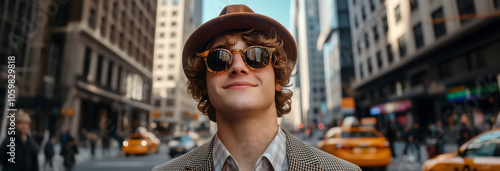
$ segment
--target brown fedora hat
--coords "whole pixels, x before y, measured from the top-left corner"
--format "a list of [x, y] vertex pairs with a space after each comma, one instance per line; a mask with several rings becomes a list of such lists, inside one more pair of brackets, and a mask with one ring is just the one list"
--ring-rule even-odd
[[264, 15], [257, 14], [247, 6], [239, 4], [237, 5], [228, 5], [222, 10], [219, 16], [203, 24], [194, 31], [187, 40], [184, 46], [182, 57], [182, 64], [185, 73], [186, 69], [187, 59], [190, 53], [195, 52], [201, 52], [206, 50], [206, 47], [210, 40], [216, 36], [222, 33], [235, 30], [246, 30], [253, 29], [265, 33], [274, 30], [276, 33], [279, 39], [283, 40], [284, 49], [286, 52], [288, 59], [292, 60], [295, 65], [297, 58], [297, 47], [293, 37], [285, 27], [275, 20]]

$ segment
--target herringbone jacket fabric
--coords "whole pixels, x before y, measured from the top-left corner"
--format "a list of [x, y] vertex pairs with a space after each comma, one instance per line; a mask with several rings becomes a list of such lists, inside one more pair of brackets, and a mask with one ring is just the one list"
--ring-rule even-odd
[[[351, 163], [324, 152], [316, 148], [306, 144], [296, 137], [292, 135], [285, 130], [281, 130], [286, 133], [286, 146], [288, 165], [289, 165], [288, 170], [317, 170], [324, 171], [328, 170], [345, 171], [362, 171], [359, 167]], [[183, 170], [206, 171], [210, 171], [214, 170], [213, 165], [212, 148], [213, 150], [214, 138], [211, 141], [183, 155], [153, 168], [152, 171], [179, 171]]]

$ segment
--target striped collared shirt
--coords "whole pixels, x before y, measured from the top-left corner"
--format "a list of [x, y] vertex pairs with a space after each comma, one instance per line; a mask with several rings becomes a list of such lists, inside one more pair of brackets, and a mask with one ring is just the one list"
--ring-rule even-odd
[[[288, 169], [288, 165], [286, 155], [286, 136], [280, 127], [277, 134], [273, 140], [269, 145], [265, 151], [258, 160], [255, 165], [254, 168], [255, 171], [283, 171]], [[235, 160], [220, 140], [216, 134], [213, 150], [213, 159], [215, 171], [239, 171], [239, 166]]]

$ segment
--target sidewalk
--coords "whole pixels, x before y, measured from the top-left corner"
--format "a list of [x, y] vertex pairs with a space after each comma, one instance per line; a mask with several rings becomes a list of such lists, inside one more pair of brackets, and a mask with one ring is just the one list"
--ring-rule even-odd
[[[99, 146], [95, 148], [95, 155], [93, 158], [90, 151], [90, 147], [80, 146], [78, 148], [79, 152], [76, 156], [76, 162], [77, 162], [76, 166], [80, 164], [89, 162], [118, 157], [122, 155], [121, 151], [115, 146], [115, 147], [111, 146], [109, 149], [109, 153], [107, 152], [103, 152], [103, 148]], [[40, 171], [63, 171], [64, 169], [63, 164], [63, 160], [62, 156], [59, 155], [61, 148], [60, 144], [54, 144], [54, 147], [55, 155], [53, 158], [53, 168], [51, 169], [46, 169], [48, 168], [48, 164], [47, 163], [47, 167], [44, 167], [45, 160], [45, 156], [43, 150], [43, 148], [38, 155], [39, 165]]]

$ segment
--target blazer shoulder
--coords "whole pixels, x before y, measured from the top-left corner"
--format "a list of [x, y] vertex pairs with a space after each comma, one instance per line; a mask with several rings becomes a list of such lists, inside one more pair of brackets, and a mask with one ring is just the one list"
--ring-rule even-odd
[[209, 145], [210, 145], [210, 141], [190, 151], [189, 152], [178, 157], [170, 160], [153, 168], [152, 171], [175, 171], [186, 170], [186, 167], [189, 167], [193, 160], [200, 160], [202, 156], [208, 152], [207, 150]]
[[325, 170], [332, 170], [355, 171], [361, 171], [360, 167], [356, 165], [344, 160], [325, 152], [318, 149], [304, 142], [298, 138], [292, 135], [287, 133], [289, 136], [290, 143], [292, 144], [291, 148], [295, 148], [294, 150], [302, 149], [302, 150], [294, 152], [297, 156], [303, 158], [299, 160], [306, 160], [315, 163], [319, 164], [319, 167]]
[[349, 171], [361, 171], [360, 167], [354, 164], [325, 152], [316, 148], [306, 144], [310, 149], [312, 153], [317, 159], [321, 166], [327, 170], [337, 170], [339, 169]]

